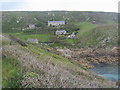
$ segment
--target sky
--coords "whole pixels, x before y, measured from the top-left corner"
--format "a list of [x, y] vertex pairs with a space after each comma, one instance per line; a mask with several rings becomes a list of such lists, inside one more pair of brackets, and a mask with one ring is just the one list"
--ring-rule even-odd
[[97, 11], [112, 12], [118, 12], [118, 4], [119, 0], [0, 0], [0, 11], [46, 11], [57, 10], [78, 11]]

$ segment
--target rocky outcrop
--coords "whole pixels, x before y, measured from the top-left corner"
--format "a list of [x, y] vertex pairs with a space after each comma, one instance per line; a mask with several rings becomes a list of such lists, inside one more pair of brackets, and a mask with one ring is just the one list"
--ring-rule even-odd
[[103, 63], [108, 63], [110, 64], [116, 61], [118, 61], [118, 55], [119, 57], [118, 52], [119, 48], [118, 47], [114, 47], [111, 49], [104, 49], [100, 48], [102, 49], [88, 48], [73, 49], [63, 48], [64, 49], [60, 48], [56, 49], [60, 54], [61, 55], [68, 59], [78, 63], [79, 64], [87, 68], [89, 68], [94, 67], [89, 64], [92, 63], [98, 63], [96, 64]]
[[27, 47], [27, 44], [23, 41], [11, 35], [9, 35], [9, 37], [12, 41], [16, 42], [22, 46], [25, 47]]

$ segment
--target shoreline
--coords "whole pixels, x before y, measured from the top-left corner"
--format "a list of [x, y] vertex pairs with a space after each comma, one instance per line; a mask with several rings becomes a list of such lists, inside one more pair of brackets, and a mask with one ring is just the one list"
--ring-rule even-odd
[[112, 64], [116, 62], [116, 63], [118, 62], [118, 58], [119, 56], [117, 50], [109, 49], [108, 50], [102, 49], [96, 49], [92, 48], [82, 49], [84, 48], [76, 49], [60, 48], [54, 48], [58, 54], [59, 55], [64, 57], [73, 62], [75, 62], [84, 67], [90, 69], [88, 68], [92, 68], [95, 66], [91, 64], [102, 64], [100, 63]]
[[94, 64], [94, 67], [89, 69], [88, 70], [92, 72], [97, 74], [98, 75], [102, 77], [110, 80], [116, 82], [118, 81], [118, 67], [117, 63], [110, 64], [102, 63], [101, 64], [97, 65], [99, 64]]

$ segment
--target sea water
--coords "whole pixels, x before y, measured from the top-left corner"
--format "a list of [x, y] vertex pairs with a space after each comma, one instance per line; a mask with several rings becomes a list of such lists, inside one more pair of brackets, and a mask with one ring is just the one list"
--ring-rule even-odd
[[100, 64], [93, 64], [94, 66], [94, 68], [88, 69], [91, 71], [106, 79], [108, 79], [112, 81], [117, 81], [118, 79], [118, 64], [114, 63], [116, 64], [108, 64], [102, 63]]

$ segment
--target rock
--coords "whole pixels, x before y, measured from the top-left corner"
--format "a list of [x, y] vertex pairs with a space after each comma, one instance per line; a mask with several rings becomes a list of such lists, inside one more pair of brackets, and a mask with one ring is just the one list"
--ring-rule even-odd
[[119, 79], [116, 83], [116, 85], [120, 87], [120, 81]]
[[114, 47], [113, 46], [112, 51], [116, 51], [120, 50], [120, 48], [118, 47]]
[[69, 55], [65, 55], [65, 59], [66, 58], [70, 59], [72, 57]]
[[9, 35], [9, 38], [13, 41], [17, 42], [19, 44], [24, 47], [27, 47], [27, 44], [23, 41], [11, 35]]

